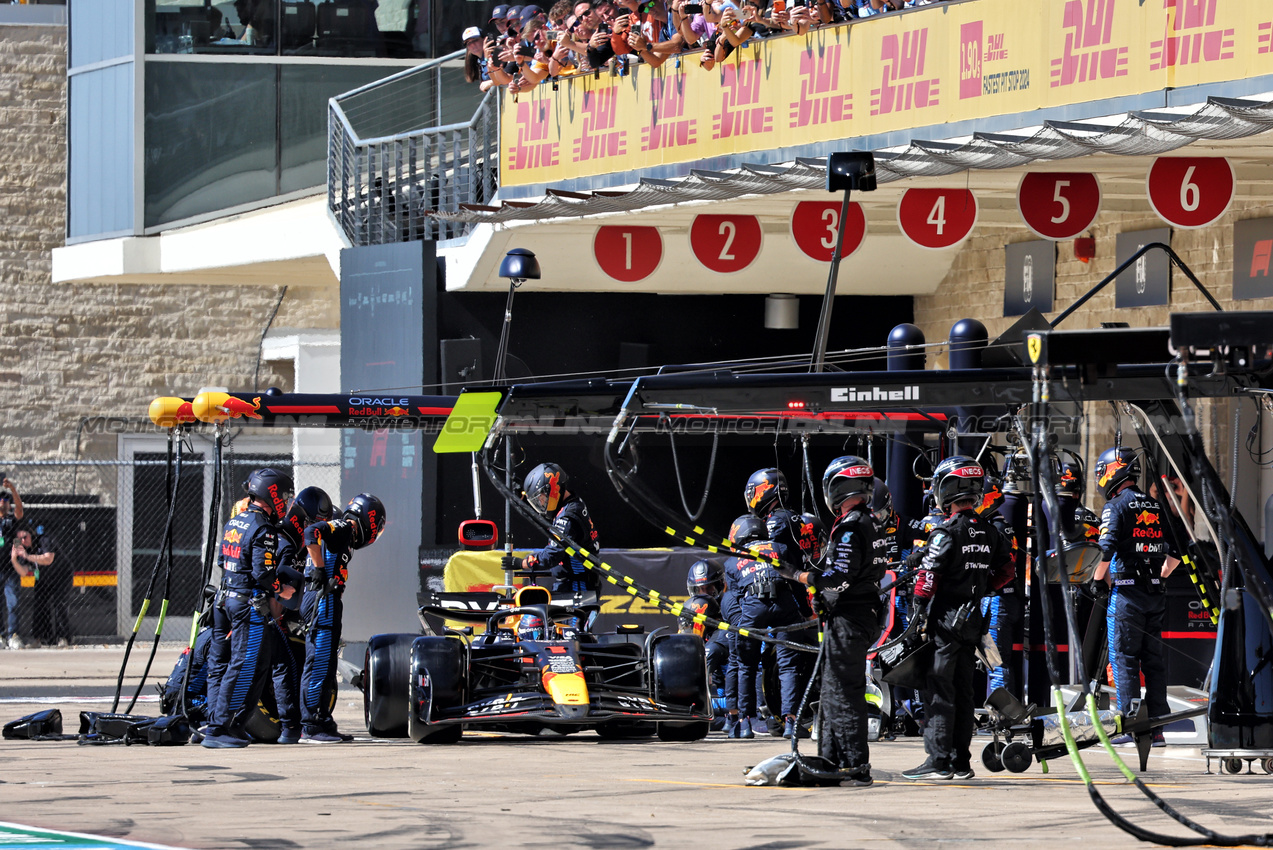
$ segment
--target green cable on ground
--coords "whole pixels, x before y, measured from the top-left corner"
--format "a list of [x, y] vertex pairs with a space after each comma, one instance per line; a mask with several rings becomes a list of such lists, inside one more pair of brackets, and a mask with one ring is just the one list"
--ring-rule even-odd
[[[1137, 778], [1134, 772], [1129, 768], [1113, 746], [1099, 719], [1099, 711], [1094, 694], [1088, 693], [1086, 702], [1089, 713], [1093, 720], [1098, 736], [1106, 750], [1110, 755], [1119, 769], [1129, 781], [1135, 782]], [[1120, 716], [1120, 732], [1121, 730], [1121, 714]]]
[[1053, 685], [1053, 697], [1067, 750], [1082, 780], [1088, 787], [1092, 787], [1093, 781], [1078, 751], [1068, 720], [1064, 699], [1059, 687]]

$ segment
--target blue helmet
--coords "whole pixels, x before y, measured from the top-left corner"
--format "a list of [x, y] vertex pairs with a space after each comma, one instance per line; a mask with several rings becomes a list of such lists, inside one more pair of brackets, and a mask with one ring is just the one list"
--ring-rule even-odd
[[542, 641], [547, 640], [547, 628], [543, 617], [537, 614], [521, 614], [517, 629], [518, 639], [527, 640]]

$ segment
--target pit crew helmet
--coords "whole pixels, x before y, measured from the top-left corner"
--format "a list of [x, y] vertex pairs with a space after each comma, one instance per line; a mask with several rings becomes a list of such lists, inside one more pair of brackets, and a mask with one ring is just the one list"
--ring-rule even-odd
[[1084, 473], [1081, 467], [1074, 463], [1064, 463], [1061, 467], [1060, 475], [1056, 485], [1056, 492], [1058, 496], [1068, 496], [1077, 499], [1082, 499], [1085, 489]]
[[560, 509], [566, 497], [569, 480], [564, 470], [556, 463], [541, 463], [530, 471], [525, 478], [523, 484], [524, 497], [533, 509], [542, 515], [552, 516]]
[[748, 510], [755, 516], [765, 516], [777, 505], [785, 504], [789, 494], [788, 484], [784, 472], [775, 468], [768, 468], [757, 471], [751, 475], [746, 484], [744, 495]]
[[885, 522], [893, 513], [893, 503], [890, 491], [884, 481], [876, 477], [872, 482], [871, 512], [878, 522]]
[[837, 458], [829, 464], [822, 478], [822, 488], [825, 502], [833, 514], [838, 517], [844, 502], [850, 497], [863, 496], [869, 500], [873, 494], [874, 482], [874, 472], [868, 461], [860, 456], [850, 455]]
[[732, 523], [729, 536], [730, 543], [737, 548], [744, 548], [753, 543], [767, 539], [768, 534], [765, 523], [757, 517], [750, 514], [744, 514], [736, 519]]
[[310, 486], [301, 490], [295, 497], [285, 516], [285, 525], [289, 526], [299, 534], [303, 534], [305, 528], [313, 523], [327, 520], [332, 517], [333, 509], [330, 497], [322, 488]]
[[810, 513], [803, 513], [795, 516], [793, 530], [802, 552], [807, 559], [815, 562], [821, 559], [828, 537], [827, 527], [817, 515]]
[[725, 573], [723, 565], [715, 559], [699, 559], [692, 564], [687, 575], [687, 592], [689, 596], [703, 595], [715, 598], [724, 590], [724, 583]]
[[253, 470], [243, 485], [244, 490], [251, 498], [259, 500], [270, 506], [270, 515], [276, 518], [281, 518], [287, 513], [288, 504], [292, 497], [294, 485], [291, 476], [269, 467]]
[[1126, 447], [1111, 447], [1100, 455], [1095, 466], [1096, 483], [1107, 500], [1111, 498], [1115, 491], [1126, 481], [1130, 480], [1134, 482], [1138, 480], [1141, 470], [1140, 460], [1134, 450]]
[[976, 500], [983, 494], [985, 478], [984, 468], [975, 460], [966, 456], [956, 455], [947, 458], [938, 465], [934, 472], [932, 488], [934, 499], [939, 510], [946, 514], [955, 502], [963, 500]]
[[987, 471], [984, 478], [982, 500], [975, 510], [980, 514], [987, 515], [992, 514], [1005, 502], [1005, 494], [998, 478], [991, 472]]
[[343, 518], [354, 523], [359, 529], [359, 541], [355, 543], [353, 548], [360, 549], [373, 543], [384, 530], [387, 518], [385, 508], [381, 500], [373, 495], [362, 493], [352, 498], [344, 510]]

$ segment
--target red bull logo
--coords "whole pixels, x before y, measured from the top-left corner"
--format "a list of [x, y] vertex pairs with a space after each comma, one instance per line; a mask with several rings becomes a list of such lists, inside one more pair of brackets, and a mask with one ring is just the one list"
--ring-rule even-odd
[[1167, 20], [1163, 38], [1150, 43], [1150, 70], [1155, 71], [1173, 67], [1228, 60], [1235, 57], [1235, 29], [1214, 27], [1219, 0], [1162, 0]]
[[241, 555], [241, 545], [232, 545], [224, 542], [221, 546], [221, 554], [225, 557], [231, 559], [238, 560]]
[[559, 165], [559, 142], [548, 141], [551, 127], [549, 108], [550, 102], [546, 99], [538, 99], [532, 102], [521, 102], [517, 104], [517, 125], [516, 142], [509, 147], [506, 167], [513, 170], [554, 166]]
[[573, 162], [580, 162], [625, 155], [627, 130], [616, 130], [618, 85], [606, 87], [584, 92], [582, 101], [583, 127], [581, 136], [575, 140]]
[[685, 73], [669, 73], [663, 76], [651, 73], [649, 100], [651, 104], [650, 124], [642, 130], [641, 151], [648, 151], [695, 144], [697, 140], [697, 118], [685, 118], [686, 103], [685, 92]]
[[1159, 524], [1159, 518], [1157, 514], [1147, 510], [1143, 510], [1135, 519], [1136, 524], [1143, 525], [1155, 525]]
[[1102, 471], [1098, 479], [1098, 484], [1103, 487], [1111, 481], [1119, 471], [1127, 468], [1127, 463], [1119, 459], [1114, 459], [1109, 462]]
[[761, 481], [753, 486], [751, 497], [748, 502], [749, 507], [754, 508], [761, 504], [764, 494], [773, 488], [774, 485], [768, 481]]
[[1128, 46], [1113, 47], [1115, 0], [1066, 0], [1063, 15], [1062, 27], [1065, 32], [1062, 55], [1051, 60], [1051, 88], [1062, 87], [1085, 82], [1126, 76], [1128, 72]]
[[724, 64], [722, 75], [722, 110], [713, 116], [713, 140], [771, 132], [773, 128], [773, 106], [759, 106], [761, 82], [763, 71], [759, 60]]
[[242, 539], [242, 533], [236, 529], [231, 529], [223, 535], [223, 540], [228, 543], [240, 543]]
[[263, 418], [258, 412], [260, 408], [260, 397], [254, 398], [251, 403], [233, 396], [229, 396], [216, 406], [218, 410], [225, 414], [228, 418], [233, 419], [241, 417], [246, 417], [259, 420]]
[[409, 409], [396, 406], [386, 409], [386, 414], [396, 417], [408, 415], [409, 413]]
[[853, 94], [840, 92], [840, 77], [843, 46], [837, 42], [820, 51], [811, 46], [800, 54], [800, 71], [801, 78], [800, 99], [790, 104], [790, 128], [799, 128], [850, 120], [852, 116]]
[[883, 40], [880, 57], [883, 63], [881, 87], [872, 90], [871, 116], [884, 115], [940, 105], [940, 78], [924, 78], [928, 37], [928, 27], [902, 33], [900, 40], [897, 34], [886, 35]]

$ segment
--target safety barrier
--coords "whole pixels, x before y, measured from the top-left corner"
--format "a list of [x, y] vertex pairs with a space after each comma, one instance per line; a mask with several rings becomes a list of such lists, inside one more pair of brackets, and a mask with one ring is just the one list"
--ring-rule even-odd
[[454, 61], [463, 57], [462, 50], [331, 99], [329, 103], [328, 207], [353, 246], [360, 246], [416, 240], [441, 240], [465, 235], [472, 225], [437, 220], [425, 214], [429, 210], [457, 211], [461, 204], [487, 204], [498, 186], [498, 99], [464, 82], [462, 66]]

